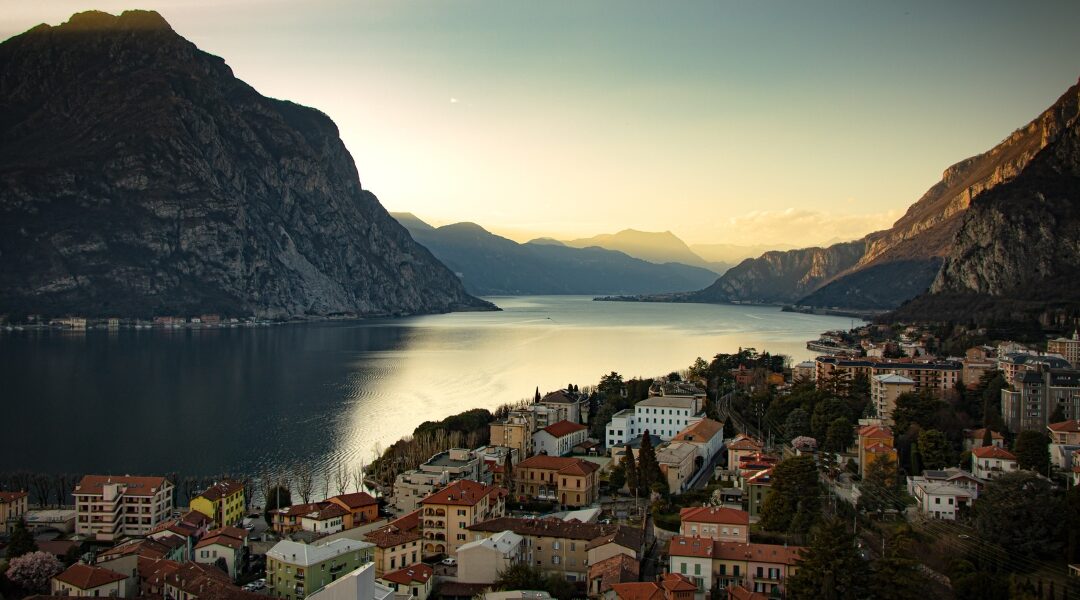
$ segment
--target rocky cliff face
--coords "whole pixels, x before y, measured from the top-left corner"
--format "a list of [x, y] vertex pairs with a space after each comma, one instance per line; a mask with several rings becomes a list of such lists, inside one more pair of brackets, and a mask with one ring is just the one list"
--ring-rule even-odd
[[450, 311], [491, 306], [468, 295], [455, 276], [412, 238], [361, 184], [354, 164], [331, 119], [314, 109], [264, 97], [235, 77], [222, 59], [205, 53], [175, 33], [156, 12], [128, 11], [118, 17], [98, 12], [81, 13], [57, 28], [42, 25], [0, 44], [0, 311], [99, 316], [213, 312], [274, 317], [339, 314], [376, 315]]

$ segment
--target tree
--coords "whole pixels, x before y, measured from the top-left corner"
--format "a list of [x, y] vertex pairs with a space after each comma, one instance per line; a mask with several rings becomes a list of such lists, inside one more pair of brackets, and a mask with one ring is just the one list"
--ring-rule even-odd
[[268, 487], [266, 495], [264, 518], [268, 525], [272, 525], [272, 515], [273, 511], [279, 508], [290, 506], [292, 503], [290, 490], [287, 486], [280, 484]]
[[628, 443], [625, 448], [625, 452], [621, 460], [621, 465], [623, 469], [626, 483], [631, 491], [636, 495], [640, 482], [638, 474], [638, 470], [632, 449]]
[[612, 469], [609, 478], [609, 483], [613, 491], [621, 490], [626, 483], [627, 478], [625, 468], [620, 464]]
[[932, 428], [935, 424], [935, 413], [946, 407], [945, 403], [934, 396], [931, 391], [927, 390], [917, 393], [911, 392], [902, 394], [897, 397], [892, 416], [895, 424], [895, 432], [907, 432], [913, 424], [923, 428]]
[[638, 483], [643, 495], [648, 495], [656, 483], [662, 482], [664, 478], [657, 459], [651, 440], [650, 432], [647, 428], [643, 433], [638, 458]]
[[1049, 447], [1049, 438], [1042, 432], [1030, 430], [1024, 430], [1017, 435], [1014, 445], [1014, 451], [1020, 469], [1029, 470], [1046, 475], [1048, 471], [1050, 462]]
[[1013, 472], [989, 481], [973, 506], [975, 526], [981, 537], [1021, 555], [1055, 556], [1061, 547], [1059, 536], [1062, 515], [1061, 500], [1054, 492], [1052, 483], [1030, 472]]
[[39, 551], [35, 551], [9, 560], [9, 566], [6, 573], [7, 578], [28, 592], [33, 593], [43, 593], [47, 591], [51, 578], [62, 572], [65, 566], [51, 553]]
[[1063, 404], [1059, 403], [1051, 414], [1049, 418], [1049, 423], [1059, 423], [1067, 420], [1066, 413], [1065, 415]]
[[823, 446], [823, 450], [836, 453], [844, 451], [851, 446], [854, 440], [854, 435], [853, 428], [849, 420], [844, 417], [837, 417], [828, 426]]
[[788, 597], [794, 600], [859, 600], [866, 596], [866, 583], [869, 575], [866, 563], [860, 556], [855, 544], [855, 538], [848, 524], [837, 519], [830, 519], [818, 525], [812, 533], [810, 543], [803, 552], [797, 564], [798, 570], [788, 580]]
[[1064, 522], [1066, 551], [1066, 560], [1068, 564], [1074, 564], [1080, 561], [1080, 486], [1073, 486], [1065, 493], [1065, 518]]
[[812, 456], [805, 455], [784, 459], [773, 468], [771, 489], [766, 497], [762, 507], [760, 524], [763, 529], [770, 531], [804, 533], [813, 525], [820, 515], [819, 479], [816, 465]]
[[802, 436], [812, 436], [811, 420], [810, 415], [807, 411], [800, 407], [789, 412], [784, 422], [784, 434], [787, 438], [792, 439]]
[[512, 450], [508, 447], [504, 456], [503, 473], [503, 485], [506, 489], [511, 490], [513, 485], [513, 463]]
[[688, 378], [693, 379], [701, 379], [707, 377], [708, 373], [708, 364], [702, 357], [698, 357], [688, 369]]
[[615, 371], [606, 375], [602, 376], [597, 389], [605, 398], [609, 398], [621, 396], [623, 388], [623, 377]]
[[874, 600], [911, 600], [925, 597], [927, 593], [925, 579], [918, 570], [918, 561], [916, 561], [910, 548], [911, 543], [910, 532], [905, 529], [886, 537], [886, 553], [873, 562], [869, 588], [875, 590]]
[[6, 555], [8, 559], [14, 558], [37, 551], [38, 548], [32, 534], [28, 529], [24, 519], [20, 518], [15, 524], [10, 538], [10, 542], [7, 548]]
[[890, 456], [883, 456], [870, 462], [866, 468], [864, 480], [859, 484], [860, 495], [858, 501], [859, 508], [866, 512], [879, 512], [890, 509], [901, 510], [904, 506], [897, 493], [898, 474], [896, 461]]
[[929, 469], [940, 469], [945, 467], [949, 462], [950, 448], [945, 436], [942, 432], [932, 429], [920, 431], [918, 438], [918, 448], [922, 461], [923, 467]]
[[848, 407], [843, 401], [835, 398], [829, 398], [818, 403], [814, 408], [811, 419], [811, 428], [813, 432], [812, 436], [819, 440], [825, 440], [828, 428], [837, 418], [850, 418]]
[[993, 431], [988, 427], [984, 427], [983, 430], [984, 432], [982, 442], [982, 447], [988, 447], [993, 445]]
[[306, 465], [301, 465], [298, 469], [296, 476], [296, 487], [301, 498], [305, 504], [310, 503], [314, 489], [314, 477], [311, 469]]
[[540, 394], [538, 386], [537, 386], [535, 391], [533, 403], [538, 404], [541, 400], [541, 394]]

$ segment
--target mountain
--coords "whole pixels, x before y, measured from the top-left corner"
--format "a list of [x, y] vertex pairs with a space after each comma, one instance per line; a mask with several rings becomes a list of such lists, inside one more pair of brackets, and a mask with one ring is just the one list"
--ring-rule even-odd
[[221, 58], [207, 54], [177, 34], [156, 12], [128, 11], [118, 16], [96, 11], [77, 14], [61, 26], [40, 25], [0, 45], [0, 313], [79, 314], [89, 316], [141, 316], [211, 312], [277, 318], [330, 314], [387, 315], [494, 307], [468, 295], [456, 277], [408, 234], [361, 185], [357, 170], [332, 121], [317, 110], [263, 96], [236, 77]]
[[938, 320], [958, 322], [1037, 322], [1050, 327], [1074, 322], [1080, 311], [1080, 289], [1076, 284], [1080, 275], [1080, 83], [1076, 84], [1024, 131], [1028, 138], [1037, 139], [1039, 148], [1019, 173], [1006, 182], [978, 194], [958, 224], [951, 248], [929, 290], [898, 310], [892, 317], [910, 320]]
[[827, 247], [764, 253], [761, 257], [744, 261], [728, 271], [712, 285], [702, 291], [680, 294], [663, 300], [717, 302], [733, 301], [795, 304], [811, 306], [868, 309], [892, 309], [926, 291], [934, 283], [947, 258], [952, 256], [960, 240], [959, 233], [974, 200], [1014, 180], [1070, 121], [1075, 110], [1071, 99], [1076, 95], [1075, 86], [1032, 122], [1016, 131], [989, 151], [959, 162], [945, 170], [940, 181], [929, 189], [890, 229], [872, 233], [857, 241], [835, 244]]
[[595, 247], [581, 249], [534, 241], [523, 244], [498, 236], [473, 223], [458, 223], [433, 229], [422, 221], [402, 220], [416, 240], [457, 273], [470, 293], [481, 295], [546, 294], [647, 294], [668, 292], [705, 285], [716, 277], [715, 273], [705, 269], [675, 263], [657, 264], [631, 257], [623, 253]]
[[548, 237], [539, 237], [541, 238], [536, 238], [527, 242], [529, 244], [546, 245], [559, 246], [564, 247], [567, 245], [561, 241]]
[[389, 215], [408, 230], [422, 230], [431, 231], [435, 229], [434, 227], [420, 219], [420, 218], [413, 214], [408, 212], [391, 212]]
[[659, 232], [647, 232], [630, 229], [626, 229], [614, 234], [603, 234], [592, 237], [565, 241], [565, 245], [577, 248], [598, 247], [621, 252], [630, 256], [658, 264], [669, 263], [678, 263], [706, 268], [718, 273], [725, 271], [731, 264], [718, 264], [707, 261], [692, 251], [686, 243], [669, 231]]
[[707, 261], [714, 263], [725, 263], [729, 265], [735, 265], [748, 258], [758, 257], [767, 251], [795, 249], [795, 246], [779, 244], [775, 245], [741, 245], [716, 243], [718, 244], [693, 244], [689, 246], [690, 250]]

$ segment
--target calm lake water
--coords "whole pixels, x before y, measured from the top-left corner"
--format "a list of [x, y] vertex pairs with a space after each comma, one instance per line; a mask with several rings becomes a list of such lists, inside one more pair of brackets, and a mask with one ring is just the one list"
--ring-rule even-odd
[[23, 332], [0, 333], [0, 471], [217, 474], [288, 470], [304, 462], [320, 471], [328, 465], [370, 463], [376, 444], [384, 446], [410, 433], [421, 421], [438, 419], [474, 407], [491, 408], [571, 383], [594, 386], [602, 374], [615, 370], [627, 377], [660, 375], [688, 366], [694, 359], [749, 346], [804, 359], [813, 355], [803, 345], [824, 330], [850, 327], [850, 319], [780, 312], [779, 308], [717, 305], [592, 302], [590, 297], [547, 296], [491, 298], [503, 312], [450, 314], [364, 322], [301, 324], [249, 329], [94, 331], [83, 334]]

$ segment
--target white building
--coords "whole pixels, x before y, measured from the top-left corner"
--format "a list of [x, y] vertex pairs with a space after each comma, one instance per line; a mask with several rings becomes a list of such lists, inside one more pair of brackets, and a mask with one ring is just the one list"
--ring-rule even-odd
[[928, 518], [948, 520], [956, 520], [958, 512], [962, 507], [969, 507], [975, 498], [973, 493], [957, 485], [929, 481], [924, 478], [908, 477], [908, 492], [917, 500], [919, 511]]
[[897, 374], [881, 374], [872, 376], [871, 383], [871, 400], [877, 415], [887, 425], [893, 425], [892, 414], [895, 409], [897, 398], [902, 394], [915, 391], [916, 384], [914, 380]]
[[308, 600], [392, 600], [395, 591], [391, 588], [375, 582], [375, 574], [374, 563], [368, 563], [336, 580], [328, 584], [320, 590], [308, 596]]
[[170, 518], [173, 507], [173, 484], [163, 477], [145, 477], [88, 475], [83, 477], [73, 492], [77, 510], [76, 533], [104, 541], [111, 541], [126, 536], [147, 536], [157, 525]]
[[482, 461], [473, 450], [459, 448], [454, 448], [435, 455], [416, 469], [403, 472], [396, 477], [394, 487], [394, 505], [401, 511], [410, 512], [418, 508], [420, 500], [458, 480], [482, 481]]
[[668, 396], [651, 397], [636, 404], [631, 414], [628, 409], [615, 414], [607, 427], [607, 439], [606, 444], [609, 448], [624, 444], [629, 440], [639, 436], [646, 430], [666, 441], [670, 440], [689, 425], [702, 419], [703, 399], [695, 396]]
[[974, 448], [971, 453], [972, 465], [972, 474], [976, 477], [985, 480], [993, 479], [1018, 470], [1018, 463], [1015, 456], [1006, 450], [993, 446]]
[[497, 580], [500, 574], [524, 559], [526, 550], [525, 538], [511, 531], [504, 531], [487, 538], [483, 538], [463, 545], [457, 550], [457, 581], [464, 583], [491, 583]]
[[723, 450], [723, 435], [724, 423], [704, 418], [681, 430], [672, 440], [694, 444], [698, 449], [698, 455], [701, 459], [699, 466], [710, 463]]
[[573, 447], [587, 440], [588, 430], [585, 426], [567, 420], [563, 420], [536, 431], [533, 435], [533, 450], [538, 454], [546, 454], [552, 456], [565, 456], [571, 454]]
[[582, 399], [573, 393], [569, 393], [565, 390], [558, 390], [549, 393], [542, 397], [536, 405], [545, 407], [552, 410], [558, 411], [561, 417], [554, 420], [548, 419], [547, 425], [564, 419], [576, 423], [581, 423], [581, 409]]

